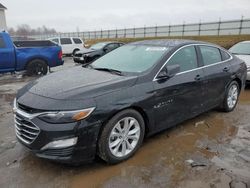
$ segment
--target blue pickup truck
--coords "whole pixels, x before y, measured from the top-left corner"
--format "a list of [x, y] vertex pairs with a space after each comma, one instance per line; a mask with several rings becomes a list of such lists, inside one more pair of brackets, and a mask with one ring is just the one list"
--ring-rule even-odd
[[63, 64], [61, 47], [54, 43], [50, 41], [26, 41], [13, 43], [8, 33], [4, 32], [0, 32], [0, 73], [20, 71], [26, 70], [27, 75], [44, 75], [48, 73], [48, 68], [58, 66]]

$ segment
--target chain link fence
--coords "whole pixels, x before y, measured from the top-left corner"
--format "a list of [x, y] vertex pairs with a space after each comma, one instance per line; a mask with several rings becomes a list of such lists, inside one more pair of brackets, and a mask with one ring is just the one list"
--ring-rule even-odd
[[86, 40], [91, 39], [114, 38], [135, 38], [158, 37], [165, 37], [196, 36], [207, 36], [212, 35], [210, 36], [231, 35], [246, 35], [250, 34], [250, 19], [245, 19], [241, 18], [243, 19], [222, 21], [220, 20], [216, 22], [210, 22], [187, 24], [184, 23], [180, 25], [168, 25], [164, 26], [144, 27], [133, 28], [117, 29], [108, 30], [90, 31], [78, 32], [60, 33], [48, 35], [33, 36], [29, 36], [29, 38], [36, 39], [46, 39], [56, 37], [80, 37]]

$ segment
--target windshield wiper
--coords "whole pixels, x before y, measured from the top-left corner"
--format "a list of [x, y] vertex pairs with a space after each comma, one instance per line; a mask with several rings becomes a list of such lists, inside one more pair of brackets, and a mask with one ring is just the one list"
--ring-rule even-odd
[[96, 70], [109, 72], [115, 74], [122, 76], [123, 76], [123, 73], [121, 71], [113, 69], [107, 68], [92, 68]]

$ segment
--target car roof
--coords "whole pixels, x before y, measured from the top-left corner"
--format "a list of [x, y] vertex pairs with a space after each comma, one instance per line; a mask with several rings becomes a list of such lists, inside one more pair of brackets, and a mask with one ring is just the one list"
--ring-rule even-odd
[[[200, 41], [191, 40], [175, 39], [157, 39], [155, 40], [146, 40], [134, 42], [133, 42], [129, 44], [140, 45], [149, 45], [156, 46], [169, 47], [173, 47], [185, 45], [192, 44], [206, 44], [211, 45], [211, 43], [208, 43]], [[213, 43], [212, 45], [214, 45]]]
[[[123, 44], [123, 42], [113, 41], [105, 41], [103, 42], [97, 42], [99, 43], [108, 44], [114, 43], [118, 43], [121, 44], [119, 43]], [[96, 44], [97, 44], [97, 43], [96, 43]]]
[[250, 43], [250, 41], [240, 41], [242, 42], [238, 42], [241, 43]]

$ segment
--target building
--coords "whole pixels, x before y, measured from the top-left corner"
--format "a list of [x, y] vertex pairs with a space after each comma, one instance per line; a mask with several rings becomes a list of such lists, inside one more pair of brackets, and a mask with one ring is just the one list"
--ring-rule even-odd
[[5, 14], [5, 10], [8, 9], [0, 3], [0, 30], [7, 30], [7, 26]]

